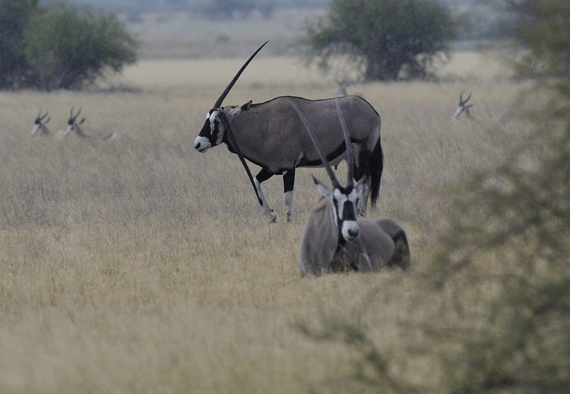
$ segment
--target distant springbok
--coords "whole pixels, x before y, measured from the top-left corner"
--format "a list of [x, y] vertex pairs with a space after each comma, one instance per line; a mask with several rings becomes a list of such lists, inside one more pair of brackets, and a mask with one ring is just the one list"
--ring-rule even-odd
[[352, 270], [366, 272], [374, 271], [384, 267], [398, 266], [404, 270], [410, 267], [410, 249], [405, 232], [396, 222], [388, 218], [380, 219], [375, 221], [357, 217], [356, 209], [366, 180], [362, 177], [355, 186], [353, 180], [354, 158], [350, 138], [338, 100], [334, 100], [345, 142], [348, 165], [347, 186], [342, 187], [333, 172], [314, 133], [305, 117], [292, 101], [288, 101], [303, 123], [322, 161], [332, 183], [331, 189], [313, 176], [314, 181], [320, 193], [324, 195], [309, 215], [301, 238], [300, 249], [300, 270], [302, 275], [311, 274], [318, 276], [323, 273], [348, 271]]
[[349, 82], [343, 81], [339, 81], [337, 80], [338, 87], [335, 92], [334, 91], [335, 96], [342, 96], [340, 97], [351, 95], [362, 97], [363, 95], [360, 93], [354, 93], [350, 94], [347, 92], [347, 88], [351, 85]]
[[467, 105], [467, 103], [471, 97], [472, 93], [471, 91], [468, 96], [464, 101], [463, 98], [463, 93], [465, 92], [461, 92], [458, 106], [456, 111], [453, 117], [453, 120], [457, 120], [461, 115], [465, 113], [466, 117], [472, 119], [472, 116], [469, 110], [475, 104], [471, 104]]
[[75, 115], [73, 114], [74, 106], [71, 110], [70, 116], [68, 120], [68, 126], [64, 133], [65, 138], [66, 137], [74, 133], [82, 138], [97, 139], [108, 141], [115, 139], [116, 136], [115, 133], [111, 133], [95, 135], [88, 135], [83, 132], [80, 126], [85, 122], [85, 116], [78, 122], [76, 121], [78, 117], [81, 112], [81, 106], [78, 111]]
[[53, 136], [53, 134], [46, 125], [50, 121], [51, 117], [47, 118], [48, 119], [44, 121], [44, 119], [48, 116], [48, 112], [47, 112], [43, 115], [41, 115], [42, 111], [40, 110], [34, 122], [34, 126], [32, 131], [31, 133], [32, 137], [37, 136]]

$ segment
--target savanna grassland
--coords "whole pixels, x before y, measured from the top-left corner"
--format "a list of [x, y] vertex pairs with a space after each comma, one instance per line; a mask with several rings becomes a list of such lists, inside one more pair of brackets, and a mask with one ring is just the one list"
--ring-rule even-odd
[[[319, 325], [325, 319], [337, 317], [357, 321], [369, 329], [375, 342], [398, 361], [398, 350], [405, 340], [402, 332], [408, 319], [421, 321], [422, 315], [409, 316], [421, 273], [445, 224], [445, 212], [452, 198], [447, 188], [472, 168], [490, 168], [525, 131], [525, 123], [514, 116], [513, 103], [522, 87], [508, 80], [506, 71], [486, 53], [457, 53], [442, 73], [445, 83], [379, 83], [351, 86], [349, 92], [360, 93], [382, 114], [385, 164], [378, 208], [369, 217], [390, 216], [407, 230], [413, 261], [412, 272], [385, 271], [367, 275], [353, 273], [301, 279], [298, 267], [298, 244], [306, 216], [319, 197], [310, 175], [327, 180], [324, 170], [300, 169], [297, 174], [292, 223], [285, 223], [281, 176], [265, 182], [265, 194], [278, 216], [276, 224], [266, 223], [239, 159], [220, 146], [200, 155], [192, 145], [208, 111], [244, 58], [144, 60], [126, 69], [121, 79], [125, 89], [72, 92], [1, 92], [0, 100], [0, 393], [134, 392], [139, 393], [300, 393], [318, 389], [342, 392], [342, 384], [332, 379], [350, 373], [352, 355], [344, 347], [318, 343], [303, 336], [295, 327], [298, 322]], [[226, 100], [229, 105], [260, 101], [286, 94], [317, 98], [333, 96], [335, 81], [301, 65], [295, 57], [261, 55], [249, 67]], [[33, 121], [39, 110], [50, 111], [52, 132], [64, 126], [72, 106], [81, 107], [86, 135], [114, 131], [119, 137], [110, 143], [69, 137], [63, 140], [30, 137]], [[437, 369], [425, 355], [399, 367], [413, 380], [436, 386]], [[473, 91], [473, 120], [450, 121], [462, 90]]]

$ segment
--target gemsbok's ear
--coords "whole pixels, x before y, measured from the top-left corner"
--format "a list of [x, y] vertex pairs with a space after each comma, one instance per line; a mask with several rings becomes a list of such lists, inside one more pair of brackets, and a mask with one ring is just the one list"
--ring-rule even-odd
[[252, 102], [252, 100], [242, 105], [238, 106], [237, 106], [230, 111], [228, 115], [231, 117], [238, 115], [249, 110], [251, 106]]
[[313, 176], [313, 180], [316, 185], [318, 190], [321, 194], [329, 199], [333, 198], [332, 197], [332, 192], [333, 190]]
[[362, 192], [364, 189], [365, 185], [366, 185], [368, 180], [368, 176], [364, 175], [357, 183], [355, 186], [355, 190], [356, 189], [358, 194], [362, 194]]
[[82, 120], [78, 123], [76, 124], [79, 125], [83, 124], [86, 118], [84, 118], [86, 117], [82, 118]]

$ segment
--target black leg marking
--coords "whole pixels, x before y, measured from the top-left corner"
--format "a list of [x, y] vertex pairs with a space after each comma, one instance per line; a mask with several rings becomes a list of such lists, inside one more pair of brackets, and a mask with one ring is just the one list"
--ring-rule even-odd
[[284, 201], [286, 209], [287, 221], [290, 222], [291, 220], [293, 193], [295, 177], [295, 168], [285, 171], [283, 175], [284, 193]]
[[372, 153], [370, 168], [371, 182], [371, 205], [374, 207], [379, 196], [379, 192], [381, 183], [381, 178], [383, 170], [383, 154], [380, 142], [379, 139]]
[[295, 169], [291, 169], [293, 170], [288, 170], [284, 173], [283, 177], [284, 189], [284, 193], [286, 193], [290, 191], [292, 192], [294, 188], [295, 174]]
[[269, 170], [265, 168], [262, 168], [258, 174], [256, 176], [257, 181], [261, 183], [272, 177], [274, 174]]
[[365, 175], [369, 177], [370, 175], [371, 166], [370, 165], [372, 154], [370, 151], [363, 146], [361, 151], [358, 157], [358, 168], [355, 160], [355, 166], [354, 170], [355, 178], [358, 181]]

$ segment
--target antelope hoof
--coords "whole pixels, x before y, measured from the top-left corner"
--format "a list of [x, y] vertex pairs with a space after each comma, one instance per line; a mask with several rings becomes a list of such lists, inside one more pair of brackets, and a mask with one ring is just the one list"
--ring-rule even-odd
[[271, 214], [270, 219], [270, 221], [268, 222], [272, 223], [276, 223], [276, 215]]
[[287, 213], [287, 222], [291, 222], [292, 218], [291, 219], [291, 214], [289, 213]]

